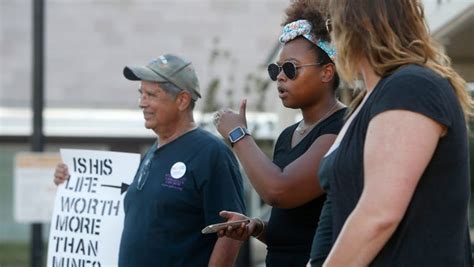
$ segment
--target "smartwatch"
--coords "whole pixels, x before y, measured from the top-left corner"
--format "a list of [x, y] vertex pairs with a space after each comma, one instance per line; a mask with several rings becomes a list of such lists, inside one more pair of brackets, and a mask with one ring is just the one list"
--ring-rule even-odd
[[232, 146], [237, 142], [243, 138], [247, 135], [251, 135], [250, 134], [247, 129], [239, 126], [230, 131], [228, 135], [229, 140]]

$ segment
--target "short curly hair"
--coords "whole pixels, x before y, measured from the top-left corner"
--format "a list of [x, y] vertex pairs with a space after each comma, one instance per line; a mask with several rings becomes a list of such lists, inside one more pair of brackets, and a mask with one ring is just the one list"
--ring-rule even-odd
[[[331, 41], [331, 37], [326, 27], [327, 14], [323, 8], [323, 3], [319, 0], [292, 0], [289, 7], [285, 11], [286, 16], [281, 26], [283, 26], [289, 23], [299, 20], [307, 20], [312, 26], [312, 32], [316, 38], [329, 42]], [[318, 57], [318, 62], [323, 64], [334, 63], [326, 53], [321, 49], [315, 45], [311, 43], [311, 47], [315, 52]], [[338, 88], [340, 81], [337, 72], [334, 77], [334, 90]]]
[[312, 33], [319, 39], [330, 42], [330, 35], [326, 28], [326, 21], [327, 17], [322, 10], [322, 4], [320, 0], [292, 0], [289, 7], [285, 11], [286, 17], [281, 25], [284, 26], [289, 23], [299, 20], [305, 20], [309, 21], [312, 26]]

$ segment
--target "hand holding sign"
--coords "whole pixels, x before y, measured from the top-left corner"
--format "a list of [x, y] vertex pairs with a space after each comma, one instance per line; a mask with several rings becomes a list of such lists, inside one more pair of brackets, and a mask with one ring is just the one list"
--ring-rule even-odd
[[63, 163], [59, 163], [56, 167], [54, 175], [54, 183], [57, 185], [64, 183], [69, 177], [70, 176], [69, 173], [67, 165]]

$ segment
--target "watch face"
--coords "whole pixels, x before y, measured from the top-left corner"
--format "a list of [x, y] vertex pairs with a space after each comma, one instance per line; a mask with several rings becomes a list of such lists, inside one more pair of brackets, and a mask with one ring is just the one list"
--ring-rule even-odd
[[244, 130], [243, 132], [242, 128], [237, 128], [233, 130], [229, 133], [229, 138], [231, 142], [235, 142], [236, 141], [240, 138], [245, 135]]

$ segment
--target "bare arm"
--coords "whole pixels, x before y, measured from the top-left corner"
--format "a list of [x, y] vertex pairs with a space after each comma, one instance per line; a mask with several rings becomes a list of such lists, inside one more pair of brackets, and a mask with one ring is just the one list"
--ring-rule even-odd
[[323, 135], [316, 139], [309, 149], [305, 153], [282, 170], [271, 161], [258, 147], [253, 138], [246, 138], [235, 144], [234, 149], [253, 186], [265, 202], [272, 206], [282, 208], [291, 208], [299, 206], [323, 194], [317, 174], [320, 161], [335, 140], [336, 135]]
[[394, 110], [381, 113], [371, 120], [368, 128], [364, 150], [364, 188], [359, 202], [347, 220], [324, 266], [368, 266], [389, 239], [401, 221], [411, 200], [419, 180], [433, 154], [443, 130], [443, 126], [431, 119], [420, 114], [407, 111]]
[[[254, 188], [265, 202], [272, 206], [280, 208], [291, 208], [299, 206], [323, 194], [317, 174], [320, 161], [335, 140], [336, 135], [328, 134], [319, 137], [304, 154], [282, 170], [269, 159], [260, 149], [252, 138], [247, 136], [234, 145], [234, 150], [247, 174]], [[220, 133], [225, 139], [232, 129], [238, 126], [246, 127], [245, 110], [245, 100], [241, 104], [240, 114], [238, 114], [228, 111], [222, 113], [218, 127]]]
[[235, 240], [227, 237], [222, 237], [217, 240], [210, 258], [208, 266], [211, 267], [229, 267], [234, 266], [235, 261], [239, 252], [240, 246], [241, 248], [242, 241]]

